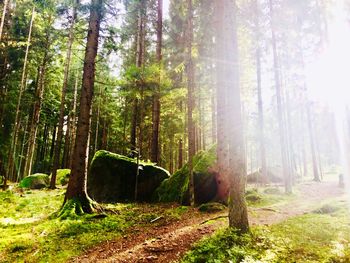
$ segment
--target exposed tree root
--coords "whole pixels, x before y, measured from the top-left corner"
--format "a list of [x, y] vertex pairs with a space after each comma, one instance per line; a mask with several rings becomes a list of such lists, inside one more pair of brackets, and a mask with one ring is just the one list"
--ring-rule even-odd
[[70, 218], [75, 218], [79, 216], [81, 216], [85, 214], [102, 213], [104, 212], [103, 208], [96, 202], [92, 200], [88, 197], [78, 198], [80, 197], [74, 197], [76, 198], [69, 199], [65, 201], [62, 207], [59, 211], [54, 214], [54, 217], [62, 219], [62, 220]]

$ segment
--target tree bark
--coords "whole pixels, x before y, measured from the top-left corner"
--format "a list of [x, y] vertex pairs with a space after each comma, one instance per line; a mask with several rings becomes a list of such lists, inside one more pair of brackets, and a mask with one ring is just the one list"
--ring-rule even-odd
[[3, 6], [3, 10], [0, 24], [0, 43], [2, 39], [4, 25], [5, 19], [7, 13], [8, 3], [9, 5], [9, 0], [4, 0]]
[[74, 40], [74, 29], [75, 23], [77, 16], [77, 7], [80, 1], [75, 1], [73, 5], [72, 15], [72, 19], [70, 22], [70, 26], [68, 40], [66, 57], [64, 73], [64, 77], [63, 84], [61, 92], [61, 99], [59, 119], [57, 135], [57, 138], [55, 146], [53, 163], [52, 174], [50, 184], [50, 189], [55, 189], [56, 185], [57, 170], [59, 167], [60, 160], [61, 148], [63, 133], [64, 120], [65, 110], [65, 102], [68, 83], [70, 64], [71, 63], [72, 47]]
[[71, 146], [69, 160], [68, 167], [71, 168], [73, 159], [73, 154], [76, 136], [77, 116], [76, 118], [77, 112], [76, 113], [77, 103], [78, 88], [79, 82], [79, 75], [80, 74], [76, 73], [74, 89], [73, 104], [71, 120], [71, 126], [72, 124], [71, 132], [72, 136], [71, 137]]
[[38, 83], [36, 92], [35, 96], [36, 98], [34, 103], [32, 119], [31, 120], [29, 134], [28, 143], [25, 166], [23, 177], [25, 177], [31, 174], [32, 169], [34, 152], [36, 141], [36, 137], [39, 123], [40, 119], [40, 114], [43, 97], [44, 91], [44, 81], [46, 72], [47, 56], [48, 49], [46, 49], [42, 65], [40, 66]]
[[311, 102], [306, 102], [306, 111], [307, 117], [308, 127], [310, 142], [310, 146], [312, 159], [313, 171], [313, 180], [317, 182], [321, 182], [320, 177], [318, 169], [316, 152], [315, 145], [315, 140], [313, 127], [311, 118], [310, 103]]
[[188, 94], [187, 99], [187, 109], [188, 131], [188, 163], [190, 178], [189, 182], [190, 204], [192, 207], [194, 204], [194, 188], [193, 161], [193, 157], [195, 153], [195, 130], [193, 118], [193, 112], [195, 107], [194, 88], [195, 85], [194, 80], [194, 67], [192, 54], [193, 34], [193, 11], [192, 0], [187, 0], [187, 22], [186, 39], [187, 59], [186, 63], [187, 85]]
[[159, 137], [160, 115], [160, 93], [161, 81], [162, 59], [162, 35], [163, 29], [162, 31], [163, 23], [163, 0], [158, 0], [157, 13], [158, 14], [157, 21], [157, 44], [156, 55], [157, 61], [159, 68], [158, 84], [153, 96], [152, 119], [152, 130], [151, 153], [151, 161], [157, 163], [158, 163], [159, 159]]
[[283, 115], [282, 94], [281, 89], [280, 72], [280, 68], [278, 55], [277, 50], [277, 43], [276, 39], [275, 26], [273, 5], [273, 1], [269, 0], [269, 7], [271, 23], [271, 27], [272, 45], [273, 52], [274, 74], [275, 86], [276, 92], [277, 106], [278, 122], [280, 139], [281, 155], [282, 163], [283, 175], [285, 179], [285, 189], [286, 193], [292, 193], [292, 187], [289, 168], [288, 164], [287, 147], [288, 147], [285, 133], [286, 129], [284, 120]]
[[[247, 209], [245, 201], [245, 183], [246, 169], [243, 130], [242, 114], [239, 81], [237, 31], [236, 17], [236, 2], [229, 0], [220, 0], [215, 2], [217, 25], [216, 31], [221, 38], [216, 37], [217, 49], [217, 73], [218, 105], [224, 102], [218, 109], [218, 125], [227, 129], [224, 136], [219, 136], [220, 130], [218, 130], [218, 144], [222, 148], [218, 152], [219, 172], [223, 174], [228, 178], [229, 188], [229, 223], [230, 227], [236, 228], [242, 233], [249, 231], [249, 227]], [[225, 100], [223, 95], [227, 95]], [[226, 125], [221, 122], [226, 121]]]
[[264, 124], [263, 101], [262, 96], [261, 73], [261, 58], [260, 35], [260, 15], [259, 2], [260, 1], [256, 0], [255, 4], [256, 12], [256, 19], [255, 23], [256, 29], [256, 64], [257, 84], [258, 106], [258, 124], [259, 130], [258, 132], [260, 148], [261, 170], [261, 174], [263, 182], [267, 183], [268, 181], [267, 169], [266, 150], [265, 145]]
[[20, 124], [20, 117], [19, 119], [20, 113], [20, 107], [21, 105], [23, 92], [25, 88], [26, 84], [26, 76], [28, 59], [29, 49], [31, 42], [32, 30], [34, 21], [35, 13], [35, 6], [33, 6], [32, 10], [28, 36], [24, 61], [22, 70], [22, 74], [20, 86], [19, 91], [15, 117], [14, 130], [12, 135], [12, 139], [10, 147], [9, 152], [8, 158], [7, 173], [5, 176], [4, 183], [4, 187], [6, 187], [7, 181], [8, 176], [13, 174], [14, 165], [18, 135]]
[[81, 93], [80, 100], [80, 109], [77, 128], [77, 133], [73, 155], [73, 160], [71, 169], [71, 173], [65, 197], [64, 203], [71, 201], [76, 203], [81, 208], [82, 212], [90, 213], [94, 210], [91, 202], [87, 194], [86, 185], [89, 144], [89, 133], [91, 121], [91, 114], [95, 74], [95, 62], [97, 54], [100, 25], [102, 18], [103, 0], [92, 0], [91, 3], [89, 25], [86, 48], [85, 53]]

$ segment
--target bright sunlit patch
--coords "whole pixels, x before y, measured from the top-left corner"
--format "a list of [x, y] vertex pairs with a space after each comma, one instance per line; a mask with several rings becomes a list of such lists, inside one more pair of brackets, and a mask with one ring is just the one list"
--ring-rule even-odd
[[348, 120], [349, 116], [346, 115], [346, 110], [350, 105], [350, 24], [346, 19], [344, 4], [342, 1], [336, 1], [332, 7], [332, 20], [328, 21], [329, 36], [329, 40], [322, 53], [311, 63], [306, 68], [306, 73], [309, 97], [311, 101], [321, 102], [327, 105], [333, 110], [336, 123], [336, 128], [339, 141], [341, 161], [346, 180], [347, 189], [350, 193], [350, 146], [349, 141], [350, 137]]
[[343, 5], [339, 2], [333, 6], [333, 19], [329, 23], [329, 41], [321, 54], [311, 63], [306, 67], [308, 88], [310, 99], [326, 103], [337, 110], [339, 110], [345, 106], [350, 104], [350, 39], [350, 25], [346, 20]]

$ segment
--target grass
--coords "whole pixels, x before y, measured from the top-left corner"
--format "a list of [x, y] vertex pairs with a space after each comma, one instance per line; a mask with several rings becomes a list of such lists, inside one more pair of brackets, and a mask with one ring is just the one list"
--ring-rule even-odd
[[262, 263], [317, 262], [326, 262], [333, 263], [350, 262], [350, 234], [349, 213], [347, 207], [344, 202], [338, 202], [336, 204], [332, 203], [326, 206], [338, 207], [333, 212], [321, 213], [311, 213], [289, 219], [279, 224], [274, 225], [270, 227], [257, 227], [253, 228], [250, 234], [239, 236], [234, 230], [226, 229], [207, 239], [200, 242], [189, 252], [183, 258], [182, 263], [197, 262], [195, 263], [206, 262], [210, 263], [223, 262], [258, 262]]
[[293, 194], [286, 194], [284, 193], [282, 188], [280, 187], [260, 187], [259, 189], [255, 188], [252, 186], [248, 186], [246, 192], [246, 199], [248, 206], [253, 207], [261, 207], [279, 205], [290, 202], [291, 201], [297, 197], [298, 193], [297, 189], [293, 190], [296, 192]]
[[84, 251], [97, 244], [107, 240], [111, 240], [127, 234], [128, 228], [137, 224], [142, 227], [146, 227], [151, 225], [150, 221], [160, 216], [167, 221], [178, 220], [190, 212], [188, 208], [184, 207], [166, 205], [162, 206], [137, 204], [110, 204], [106, 207], [115, 212], [103, 218], [97, 218], [92, 215], [87, 215], [75, 218], [70, 218], [63, 220], [49, 217], [59, 209], [62, 204], [64, 196], [64, 188], [53, 190], [35, 190], [29, 191], [17, 190], [0, 192], [0, 262], [66, 262], [70, 257], [82, 254]]

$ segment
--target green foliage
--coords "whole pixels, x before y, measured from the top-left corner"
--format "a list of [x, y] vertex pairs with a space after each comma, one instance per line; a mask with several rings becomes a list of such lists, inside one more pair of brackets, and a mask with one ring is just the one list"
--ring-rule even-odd
[[[116, 204], [109, 204], [106, 208], [114, 213], [108, 214], [101, 218], [95, 214], [85, 214], [81, 216], [68, 216], [63, 220], [52, 215], [55, 211], [59, 210], [62, 204], [64, 196], [64, 189], [58, 189], [54, 190], [32, 191], [18, 192], [9, 190], [0, 192], [0, 262], [66, 262], [69, 258], [80, 254], [98, 243], [125, 235], [125, 230], [129, 227], [137, 224], [145, 226], [150, 224], [150, 220], [162, 215], [165, 220], [177, 220], [186, 214], [189, 210], [185, 207], [178, 207], [174, 206], [161, 208], [154, 205]], [[66, 211], [69, 215], [69, 210], [74, 211], [74, 202], [71, 202]]]
[[350, 258], [350, 227], [348, 223], [349, 213], [344, 203], [338, 203], [337, 206], [341, 207], [336, 214], [331, 215], [309, 214], [288, 219], [288, 220], [279, 224], [268, 227], [253, 228], [250, 234], [239, 236], [235, 230], [227, 229], [221, 231], [215, 235], [200, 242], [189, 252], [185, 256], [182, 261], [183, 263], [192, 262], [209, 262], [261, 262], [278, 263], [301, 262], [349, 262]]
[[40, 189], [46, 187], [48, 187], [50, 182], [49, 180], [49, 176], [46, 174], [42, 174], [38, 173], [36, 174], [35, 174], [28, 176], [22, 180], [19, 184], [20, 189], [21, 188]]

